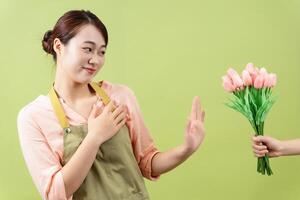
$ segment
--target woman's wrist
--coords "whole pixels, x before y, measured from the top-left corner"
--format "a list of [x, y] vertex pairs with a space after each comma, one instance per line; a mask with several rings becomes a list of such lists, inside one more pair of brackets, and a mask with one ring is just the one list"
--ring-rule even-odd
[[102, 145], [103, 141], [99, 136], [97, 133], [92, 132], [88, 132], [87, 137], [86, 135], [85, 140], [87, 140], [87, 142], [94, 146], [98, 148]]
[[179, 146], [179, 150], [180, 156], [181, 157], [184, 159], [185, 159], [192, 155], [195, 151], [195, 150], [188, 146], [184, 144], [183, 144]]

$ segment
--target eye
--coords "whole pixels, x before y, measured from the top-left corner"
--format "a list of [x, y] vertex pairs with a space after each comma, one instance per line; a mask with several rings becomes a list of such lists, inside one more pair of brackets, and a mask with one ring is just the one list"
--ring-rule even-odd
[[83, 49], [88, 52], [92, 52], [92, 48], [88, 47], [84, 47]]
[[104, 52], [103, 50], [99, 52], [99, 56], [104, 56], [105, 54], [105, 50]]

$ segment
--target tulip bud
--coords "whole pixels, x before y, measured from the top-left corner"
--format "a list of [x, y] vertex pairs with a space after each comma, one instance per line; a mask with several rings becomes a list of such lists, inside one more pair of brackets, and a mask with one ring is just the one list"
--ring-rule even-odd
[[264, 77], [262, 75], [258, 75], [255, 80], [254, 85], [255, 88], [258, 89], [262, 88], [264, 83]]
[[243, 70], [242, 75], [243, 82], [245, 86], [248, 86], [252, 85], [252, 81], [249, 71], [245, 70]]
[[254, 73], [254, 64], [252, 63], [248, 63], [246, 66], [246, 70], [251, 74], [253, 71]]
[[223, 84], [222, 82], [222, 84], [224, 89], [229, 92], [233, 92], [235, 89], [235, 88], [231, 80], [228, 76], [223, 76], [222, 79]]
[[270, 81], [270, 87], [274, 87], [275, 86], [277, 82], [277, 78], [276, 74], [273, 74], [273, 73], [269, 75]]

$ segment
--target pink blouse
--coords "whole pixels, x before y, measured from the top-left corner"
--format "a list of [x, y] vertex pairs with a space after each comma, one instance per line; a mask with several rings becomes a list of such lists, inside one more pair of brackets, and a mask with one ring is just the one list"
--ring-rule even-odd
[[[56, 200], [67, 199], [65, 189], [63, 178], [61, 172], [62, 167], [61, 163], [63, 156], [63, 131], [60, 125], [52, 107], [49, 96], [40, 95], [33, 101], [21, 109], [18, 115], [17, 123], [20, 142], [25, 160], [30, 173], [37, 188], [43, 199]], [[152, 158], [158, 151], [154, 145], [154, 143], [144, 122], [142, 116], [140, 109], [133, 91], [126, 86], [117, 84], [113, 84], [103, 80], [102, 87], [108, 95], [117, 105], [122, 104], [127, 106], [129, 116], [130, 120], [126, 122], [130, 135], [133, 151], [138, 164], [143, 176], [151, 180], [155, 180], [159, 177], [152, 177], [151, 172]], [[71, 125], [78, 125], [88, 123], [85, 118], [73, 110], [60, 98], [60, 101], [65, 112], [66, 117]], [[103, 102], [99, 98], [96, 104], [103, 108]]]

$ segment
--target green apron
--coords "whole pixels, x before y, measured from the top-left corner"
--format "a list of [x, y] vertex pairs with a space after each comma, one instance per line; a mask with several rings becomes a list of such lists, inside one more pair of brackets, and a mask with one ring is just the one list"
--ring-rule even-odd
[[[87, 176], [80, 187], [78, 189], [73, 195], [73, 200], [150, 200], [146, 189], [144, 180], [133, 153], [131, 142], [129, 135], [129, 130], [125, 124], [114, 136], [102, 144], [97, 153], [96, 158]], [[64, 144], [63, 161], [62, 165], [65, 165], [76, 151], [79, 146], [88, 132], [87, 128], [87, 124], [76, 126], [69, 125], [57, 95], [53, 87], [52, 87], [49, 93], [52, 105], [62, 127], [64, 131]], [[88, 84], [94, 89], [105, 105], [109, 104], [110, 99], [102, 88], [97, 83], [93, 82]]]

